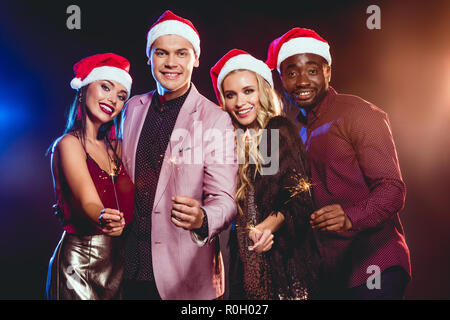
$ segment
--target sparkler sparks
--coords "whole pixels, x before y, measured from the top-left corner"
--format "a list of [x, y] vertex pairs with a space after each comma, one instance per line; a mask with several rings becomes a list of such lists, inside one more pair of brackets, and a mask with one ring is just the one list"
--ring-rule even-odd
[[253, 224], [249, 224], [245, 226], [241, 226], [236, 224], [237, 229], [238, 228], [242, 228], [243, 230], [254, 231], [260, 231], [260, 230], [256, 228]]
[[250, 224], [246, 226], [245, 229], [251, 231], [259, 231], [259, 229], [257, 229], [254, 225]]
[[308, 192], [311, 197], [311, 187], [312, 185], [308, 177], [302, 176], [301, 174], [295, 173], [292, 177], [296, 182], [296, 184], [292, 186], [287, 187], [287, 188], [290, 193], [290, 197], [291, 199], [302, 193], [307, 192]]

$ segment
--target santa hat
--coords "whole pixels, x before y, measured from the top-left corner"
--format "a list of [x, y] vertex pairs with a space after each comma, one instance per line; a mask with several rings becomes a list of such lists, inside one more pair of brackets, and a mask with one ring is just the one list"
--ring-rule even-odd
[[179, 16], [168, 10], [161, 15], [157, 21], [153, 24], [148, 32], [147, 37], [147, 41], [146, 54], [150, 59], [150, 49], [153, 42], [159, 37], [164, 35], [173, 34], [180, 36], [188, 40], [192, 44], [195, 53], [199, 58], [200, 54], [200, 37], [198, 32], [192, 23], [192, 22]]
[[129, 73], [130, 64], [128, 60], [125, 58], [113, 53], [106, 53], [89, 56], [76, 63], [73, 68], [74, 70], [75, 76], [70, 83], [71, 87], [77, 90], [95, 81], [102, 80], [113, 80], [123, 85], [126, 89], [129, 95], [131, 91], [132, 78]]
[[326, 41], [315, 32], [313, 30], [302, 28], [293, 28], [282, 36], [276, 39], [270, 44], [268, 52], [267, 64], [272, 70], [276, 68], [280, 73], [280, 64], [286, 59], [296, 54], [309, 53], [316, 54], [323, 57], [331, 66], [331, 61], [330, 48], [328, 42]]
[[213, 85], [217, 98], [220, 104], [220, 98], [221, 86], [222, 82], [227, 75], [231, 72], [235, 70], [243, 69], [252, 71], [261, 75], [273, 88], [273, 82], [271, 70], [269, 68], [264, 62], [255, 58], [248, 53], [242, 50], [236, 49], [232, 49], [226, 54], [211, 68], [210, 73], [212, 79]]

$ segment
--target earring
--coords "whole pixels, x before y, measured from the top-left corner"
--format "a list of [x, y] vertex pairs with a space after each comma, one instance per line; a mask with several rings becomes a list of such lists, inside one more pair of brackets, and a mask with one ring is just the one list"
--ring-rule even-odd
[[81, 103], [78, 105], [77, 114], [76, 120], [80, 121], [82, 119], [81, 114], [82, 113], [81, 108]]
[[109, 134], [109, 140], [117, 140], [116, 132], [114, 123], [111, 127]]

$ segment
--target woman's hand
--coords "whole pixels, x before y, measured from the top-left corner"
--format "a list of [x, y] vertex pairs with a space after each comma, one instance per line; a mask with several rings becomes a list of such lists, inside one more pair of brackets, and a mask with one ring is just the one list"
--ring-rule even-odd
[[273, 239], [274, 237], [270, 229], [265, 229], [262, 231], [257, 228], [254, 227], [250, 229], [249, 234], [249, 238], [253, 241], [254, 245], [248, 247], [248, 251], [253, 251], [258, 253], [265, 252], [269, 251], [271, 249], [274, 242]]
[[110, 236], [120, 236], [125, 226], [125, 222], [123, 213], [115, 209], [105, 208], [101, 211], [99, 218], [100, 227], [103, 233]]

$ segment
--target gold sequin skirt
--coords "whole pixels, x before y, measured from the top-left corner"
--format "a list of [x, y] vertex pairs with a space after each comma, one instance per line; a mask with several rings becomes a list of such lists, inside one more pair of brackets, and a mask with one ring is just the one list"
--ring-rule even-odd
[[112, 237], [105, 235], [82, 236], [71, 234], [64, 232], [60, 241], [57, 246], [49, 264], [46, 287], [46, 298], [54, 300], [96, 300], [117, 299], [121, 299], [121, 285], [123, 273], [123, 246], [121, 237]]

